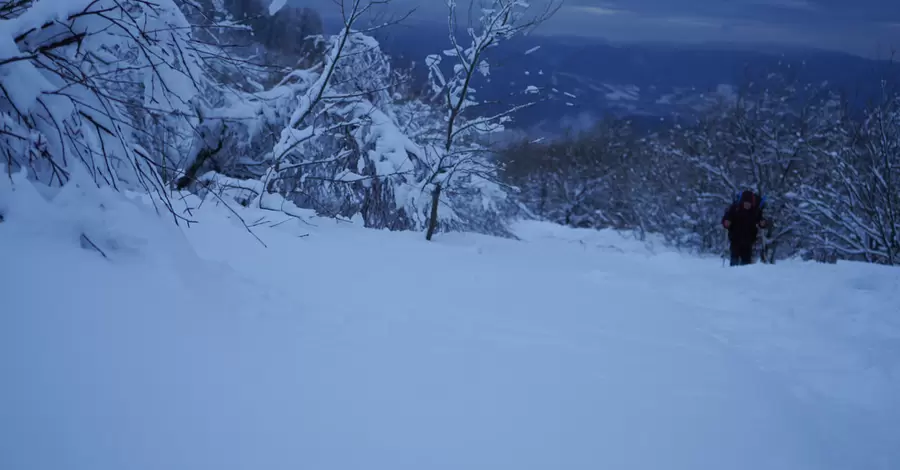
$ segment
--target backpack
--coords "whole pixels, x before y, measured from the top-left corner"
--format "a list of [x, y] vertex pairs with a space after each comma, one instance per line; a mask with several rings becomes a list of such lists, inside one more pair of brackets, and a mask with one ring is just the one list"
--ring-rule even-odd
[[763, 210], [768, 199], [764, 196], [761, 197], [753, 191], [749, 190], [744, 190], [742, 191], [738, 191], [734, 194], [732, 204], [733, 207], [738, 208], [740, 204], [742, 197], [745, 193], [750, 193], [752, 197], [753, 204], [753, 208], [759, 210]]

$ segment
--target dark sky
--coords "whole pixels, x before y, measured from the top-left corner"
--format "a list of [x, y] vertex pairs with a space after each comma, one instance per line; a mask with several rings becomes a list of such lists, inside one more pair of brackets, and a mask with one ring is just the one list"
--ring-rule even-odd
[[[797, 45], [844, 51], [861, 55], [887, 58], [892, 46], [900, 49], [900, 0], [566, 0], [561, 11], [538, 31], [544, 34], [568, 34], [603, 37], [615, 41], [686, 43], [707, 42], [725, 42]], [[392, 0], [394, 10], [417, 6], [416, 19], [439, 19], [446, 11], [446, 0]], [[293, 0], [293, 4], [315, 7], [321, 11], [336, 10], [335, 3], [342, 0]], [[532, 0], [535, 9], [548, 0]], [[459, 0], [460, 8], [468, 4], [468, 0]]]

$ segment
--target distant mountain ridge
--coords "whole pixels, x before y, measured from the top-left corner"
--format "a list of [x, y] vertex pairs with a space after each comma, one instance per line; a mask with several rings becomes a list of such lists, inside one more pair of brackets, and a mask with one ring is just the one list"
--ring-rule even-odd
[[[881, 79], [897, 72], [897, 65], [838, 52], [790, 47], [760, 46], [760, 50], [736, 44], [616, 44], [600, 39], [569, 36], [532, 35], [513, 39], [490, 51], [491, 75], [489, 83], [481, 83], [479, 89], [481, 100], [509, 100], [510, 90], [520, 90], [529, 85], [558, 90], [557, 98], [521, 112], [516, 117], [515, 127], [553, 134], [586, 126], [603, 115], [627, 116], [650, 123], [702, 109], [721, 97], [733, 94], [752, 77], [775, 72], [790, 74], [801, 82], [826, 83], [861, 102], [876, 93]], [[425, 80], [424, 57], [448, 49], [446, 24], [414, 22], [391, 27], [376, 34], [384, 50], [390, 54], [397, 66], [417, 65], [417, 79]]]

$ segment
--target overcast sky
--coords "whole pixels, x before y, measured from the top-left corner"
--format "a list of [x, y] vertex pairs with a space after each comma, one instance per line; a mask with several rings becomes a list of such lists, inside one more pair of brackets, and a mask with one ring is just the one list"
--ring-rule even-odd
[[[565, 0], [562, 10], [538, 31], [544, 34], [568, 34], [603, 37], [613, 41], [664, 42], [676, 43], [693, 42], [731, 42], [799, 45], [846, 51], [855, 54], [887, 58], [892, 46], [900, 49], [900, 0]], [[438, 19], [446, 11], [445, 0], [394, 0], [394, 9], [417, 6], [416, 19]], [[292, 0], [297, 5], [314, 7], [322, 11], [335, 10], [335, 0]], [[545, 0], [531, 0], [536, 6]], [[460, 5], [468, 4], [468, 0], [459, 0]]]

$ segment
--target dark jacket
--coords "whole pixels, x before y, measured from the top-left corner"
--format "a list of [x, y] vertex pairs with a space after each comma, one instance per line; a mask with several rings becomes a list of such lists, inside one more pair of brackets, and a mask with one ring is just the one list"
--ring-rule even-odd
[[[755, 244], [758, 234], [758, 228], [767, 226], [767, 221], [763, 215], [759, 198], [756, 194], [750, 191], [744, 191], [738, 201], [730, 206], [725, 213], [722, 219], [722, 224], [729, 230], [729, 240], [734, 244], [749, 246]], [[745, 203], [749, 203], [750, 209], [745, 208]]]

